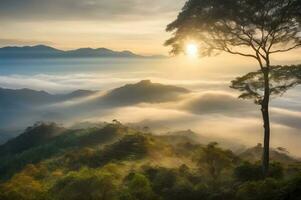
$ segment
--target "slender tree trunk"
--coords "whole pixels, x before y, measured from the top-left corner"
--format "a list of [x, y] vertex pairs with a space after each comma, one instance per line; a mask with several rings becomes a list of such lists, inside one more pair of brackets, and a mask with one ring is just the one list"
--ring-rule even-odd
[[269, 75], [269, 62], [267, 62], [267, 66], [263, 69], [264, 81], [264, 97], [261, 103], [261, 108], [262, 116], [264, 124], [263, 126], [264, 128], [264, 143], [262, 159], [262, 168], [264, 177], [266, 177], [268, 173], [269, 167], [269, 158], [270, 138], [270, 127], [269, 110], [270, 94]]

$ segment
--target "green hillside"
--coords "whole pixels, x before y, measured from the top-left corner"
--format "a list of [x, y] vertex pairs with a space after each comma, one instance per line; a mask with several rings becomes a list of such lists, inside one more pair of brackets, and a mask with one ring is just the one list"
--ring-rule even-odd
[[161, 136], [136, 130], [125, 126], [116, 121], [112, 124], [108, 124], [103, 127], [76, 129], [67, 129], [54, 124], [39, 123], [27, 129], [24, 133], [0, 147], [0, 176], [1, 180], [0, 189], [0, 200], [11, 200], [99, 200], [189, 200], [206, 199], [210, 200], [221, 199], [231, 200], [240, 199], [244, 200], [259, 199], [300, 199], [301, 167], [300, 163], [292, 158], [289, 163], [275, 162], [271, 164], [269, 179], [262, 179], [260, 164], [253, 159], [261, 152], [250, 149], [239, 155], [235, 155], [232, 151], [220, 148], [218, 144], [214, 142], [207, 144], [203, 144], [197, 140], [197, 136], [192, 132], [178, 132]]

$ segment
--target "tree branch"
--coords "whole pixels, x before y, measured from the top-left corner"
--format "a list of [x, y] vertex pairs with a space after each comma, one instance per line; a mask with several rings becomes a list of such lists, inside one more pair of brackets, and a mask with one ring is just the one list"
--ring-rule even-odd
[[270, 51], [270, 54], [276, 53], [285, 52], [289, 51], [298, 47], [301, 46], [301, 43], [297, 44], [291, 47], [286, 49], [282, 49], [273, 51]]
[[257, 61], [257, 57], [251, 54], [247, 54], [243, 53], [230, 50], [228, 47], [224, 47], [224, 49], [223, 50], [229, 53], [237, 55], [241, 55], [242, 56], [255, 58]]

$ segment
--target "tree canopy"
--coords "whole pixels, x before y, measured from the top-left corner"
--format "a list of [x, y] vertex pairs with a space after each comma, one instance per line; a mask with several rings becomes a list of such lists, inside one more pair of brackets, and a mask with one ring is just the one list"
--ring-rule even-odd
[[280, 52], [285, 52], [300, 46], [301, 42], [300, 30], [301, 2], [298, 0], [189, 0], [185, 5], [175, 21], [167, 26], [167, 31], [174, 31], [173, 36], [165, 43], [172, 46], [172, 53], [176, 54], [182, 52], [186, 41], [193, 39], [200, 43], [200, 50], [203, 55], [213, 55], [222, 51], [230, 53], [254, 58], [261, 61], [266, 59], [268, 55]]
[[[271, 66], [269, 75], [270, 83], [270, 95], [275, 96], [283, 95], [286, 91], [300, 84], [301, 84], [301, 65], [282, 66]], [[263, 98], [264, 86], [263, 75], [260, 70], [259, 71], [251, 72], [243, 76], [239, 77], [232, 81], [231, 88], [241, 91], [241, 95], [239, 97], [243, 99], [250, 99], [254, 100], [256, 104], [260, 104]]]

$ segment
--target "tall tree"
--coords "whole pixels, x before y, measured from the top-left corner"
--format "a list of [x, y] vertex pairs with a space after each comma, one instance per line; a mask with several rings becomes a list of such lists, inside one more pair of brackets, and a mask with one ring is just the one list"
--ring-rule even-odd
[[270, 121], [269, 116], [270, 88], [269, 77], [271, 64], [270, 59], [271, 55], [292, 50], [301, 46], [301, 1], [299, 0], [188, 0], [176, 20], [167, 26], [167, 31], [173, 32], [173, 36], [166, 42], [166, 45], [171, 45], [172, 49], [171, 53], [176, 54], [182, 52], [188, 40], [192, 39], [199, 42], [201, 49], [200, 54], [207, 56], [216, 55], [221, 52], [248, 57], [256, 60], [263, 75], [264, 93], [263, 98], [260, 103], [264, 127], [264, 147], [262, 163], [264, 176], [268, 172], [269, 162]]

